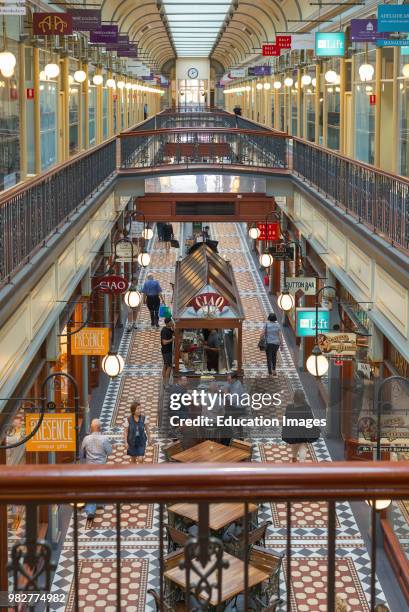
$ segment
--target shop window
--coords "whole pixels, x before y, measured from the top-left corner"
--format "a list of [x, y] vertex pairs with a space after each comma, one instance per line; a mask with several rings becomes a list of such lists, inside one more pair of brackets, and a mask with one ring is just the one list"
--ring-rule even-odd
[[[18, 61], [13, 76], [9, 78], [0, 77], [0, 190], [6, 189], [16, 184], [20, 178], [20, 157], [19, 134], [19, 107], [18, 84]], [[18, 43], [8, 37], [6, 48], [16, 56], [18, 55]]]
[[72, 83], [69, 88], [69, 149], [70, 155], [75, 154], [79, 149], [79, 107], [80, 85]]
[[359, 67], [363, 64], [368, 62], [375, 67], [375, 49], [369, 51], [367, 55], [363, 52], [357, 53], [355, 57], [354, 85], [355, 99], [354, 117], [355, 123], [355, 155], [356, 159], [370, 164], [374, 164], [375, 148], [375, 105], [371, 104], [371, 97], [375, 92], [375, 80], [362, 82], [359, 76]]
[[89, 145], [94, 145], [96, 142], [96, 87], [91, 85], [89, 88], [89, 132], [88, 137], [89, 141]]
[[398, 173], [405, 176], [409, 176], [409, 47], [400, 49], [399, 69], [398, 74], [398, 120], [399, 124], [397, 133], [398, 137]]
[[108, 136], [108, 97], [109, 93], [107, 88], [105, 86], [102, 91], [102, 95], [103, 115], [102, 121], [103, 133], [103, 139], [106, 139]]

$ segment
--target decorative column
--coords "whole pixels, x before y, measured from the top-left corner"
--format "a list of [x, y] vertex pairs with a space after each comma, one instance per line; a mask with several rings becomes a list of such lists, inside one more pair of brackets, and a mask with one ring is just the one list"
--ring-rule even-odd
[[19, 45], [18, 55], [19, 67], [19, 132], [20, 150], [20, 180], [25, 180], [27, 173], [27, 143], [26, 106], [25, 75], [25, 47], [24, 42], [20, 42]]
[[[89, 81], [89, 70], [87, 61], [82, 63], [82, 68], [86, 75], [86, 78], [82, 84], [82, 94], [80, 97], [81, 103], [85, 104], [84, 105], [84, 113], [82, 113], [82, 109], [80, 104], [79, 113], [79, 142], [82, 143], [82, 148], [80, 145], [80, 148], [88, 149], [89, 147]], [[84, 124], [83, 129], [81, 129], [82, 121], [82, 117]]]
[[[327, 139], [328, 123], [327, 100], [327, 88], [325, 84], [325, 79], [324, 77], [323, 92], [323, 127], [322, 144], [325, 148], [327, 145]], [[324, 71], [324, 76], [328, 67], [326, 64]]]
[[302, 136], [301, 132], [302, 118], [301, 113], [302, 103], [302, 99], [301, 68], [297, 68], [297, 86], [298, 84], [297, 93], [297, 132], [296, 136], [300, 137]]
[[40, 79], [39, 75], [40, 71], [39, 48], [36, 46], [33, 47], [33, 75], [34, 97], [34, 168], [35, 174], [41, 173], [41, 135], [40, 112]]
[[61, 121], [59, 128], [62, 130], [63, 138], [63, 159], [60, 161], [66, 161], [69, 157], [69, 77], [69, 58], [66, 54], [62, 59], [61, 76], [62, 89], [64, 93], [63, 100], [63, 107]]
[[399, 48], [395, 47], [393, 50], [393, 97], [392, 120], [392, 133], [391, 135], [393, 140], [391, 172], [400, 174], [400, 170], [398, 167], [399, 151], [398, 153], [399, 139], [397, 138], [399, 125], [398, 122], [399, 98], [399, 81], [398, 83], [400, 57], [399, 52]]
[[376, 97], [375, 114], [375, 144], [374, 165], [379, 168], [380, 166], [381, 140], [381, 108], [382, 86], [382, 49], [378, 47], [375, 51], [376, 62], [375, 60], [375, 93]]
[[339, 149], [341, 154], [345, 154], [345, 96], [346, 74], [346, 61], [343, 57], [340, 60], [340, 140]]
[[314, 112], [315, 120], [315, 143], [319, 145], [320, 111], [320, 92], [321, 86], [320, 88], [321, 72], [321, 66], [318, 61], [315, 68], [315, 76], [316, 82], [314, 106], [315, 106], [315, 114]]

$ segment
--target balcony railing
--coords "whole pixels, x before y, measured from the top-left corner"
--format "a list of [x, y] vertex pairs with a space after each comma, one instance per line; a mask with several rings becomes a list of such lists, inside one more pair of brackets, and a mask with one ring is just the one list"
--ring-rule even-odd
[[121, 135], [121, 169], [140, 168], [147, 168], [182, 165], [187, 166], [202, 164], [217, 164], [221, 166], [241, 165], [260, 168], [283, 169], [287, 168], [287, 141], [285, 135], [278, 132], [239, 129], [235, 128], [175, 128], [141, 132], [128, 132]]
[[[56, 504], [71, 506], [73, 572], [73, 610], [80, 610], [86, 603], [80, 585], [80, 564], [89, 551], [79, 545], [80, 507], [86, 502], [113, 504], [111, 523], [113, 527], [111, 544], [117, 559], [110, 579], [116, 586], [116, 610], [127, 610], [126, 597], [121, 593], [123, 572], [127, 557], [120, 554], [131, 534], [122, 513], [122, 505], [154, 504], [159, 530], [151, 543], [151, 553], [157, 560], [155, 595], [158, 610], [223, 610], [226, 604], [240, 596], [243, 609], [294, 611], [294, 589], [292, 570], [297, 562], [293, 551], [297, 527], [295, 514], [301, 502], [322, 502], [326, 507], [326, 522], [319, 530], [319, 538], [326, 540], [322, 564], [326, 564], [326, 585], [319, 590], [327, 593], [327, 611], [334, 612], [336, 591], [341, 592], [335, 582], [338, 563], [343, 563], [343, 541], [337, 542], [337, 502], [343, 503], [341, 512], [345, 512], [345, 502], [382, 499], [409, 499], [409, 467], [407, 463], [371, 462], [357, 464], [324, 462], [319, 464], [199, 464], [113, 465], [101, 466], [73, 465], [3, 466], [0, 475], [0, 504], [26, 504], [25, 536], [12, 546], [10, 564], [13, 581], [9, 590], [50, 591], [54, 561], [51, 544], [47, 539], [39, 541], [37, 516], [39, 509]], [[262, 503], [279, 503], [284, 510], [285, 529], [279, 533], [281, 552], [274, 549], [274, 543], [265, 546], [265, 528], [256, 521]], [[213, 523], [214, 503], [240, 504], [242, 534], [229, 542], [225, 537], [226, 531]], [[376, 579], [378, 514], [373, 505], [369, 508], [371, 532], [370, 569], [370, 612], [379, 603]], [[191, 504], [192, 520], [183, 521], [183, 512], [173, 506], [177, 503]], [[221, 514], [219, 520], [229, 525], [228, 516]], [[39, 571], [38, 576], [27, 586], [27, 580]], [[140, 590], [139, 598], [146, 595]]]
[[116, 139], [112, 139], [90, 151], [85, 152], [34, 179], [24, 183], [0, 195], [0, 285], [9, 280], [18, 269], [29, 261], [36, 252], [83, 203], [96, 190], [113, 174], [116, 168]]

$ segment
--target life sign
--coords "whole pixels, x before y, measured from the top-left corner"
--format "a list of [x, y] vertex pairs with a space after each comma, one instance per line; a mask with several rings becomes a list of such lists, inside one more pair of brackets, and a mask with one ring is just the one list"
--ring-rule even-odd
[[108, 275], [101, 278], [98, 285], [98, 290], [103, 293], [109, 294], [112, 293], [117, 294], [121, 294], [126, 292], [129, 286], [129, 282], [123, 277], [119, 275]]
[[316, 57], [344, 56], [345, 52], [345, 32], [319, 32], [315, 34], [315, 53]]
[[315, 308], [303, 308], [296, 308], [296, 335], [299, 337], [313, 337], [316, 333], [316, 327], [318, 327], [318, 332], [329, 332], [329, 313], [328, 309], [318, 308], [318, 325], [316, 322], [316, 312]]
[[[36, 433], [26, 444], [26, 451], [33, 452], [49, 452], [76, 451], [75, 417], [75, 413], [46, 413], [39, 429]], [[40, 414], [31, 413], [26, 415], [25, 420], [25, 429], [27, 434], [33, 431], [39, 420]]]
[[108, 353], [109, 347], [109, 335], [110, 331], [109, 328], [91, 328], [85, 327], [78, 332], [71, 335], [71, 355], [78, 355], [104, 356]]
[[301, 290], [306, 295], [315, 295], [316, 291], [316, 277], [286, 277], [286, 285], [290, 293], [294, 294]]
[[229, 306], [229, 302], [221, 295], [213, 292], [206, 293], [200, 294], [194, 298], [190, 301], [189, 305], [193, 307], [195, 311], [208, 307], [216, 308], [221, 312], [225, 306]]

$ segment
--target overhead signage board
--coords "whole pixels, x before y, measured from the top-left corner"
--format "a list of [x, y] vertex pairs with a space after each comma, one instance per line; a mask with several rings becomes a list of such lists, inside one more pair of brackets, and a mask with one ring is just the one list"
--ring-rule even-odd
[[134, 259], [135, 259], [137, 255], [136, 250], [133, 246], [132, 242], [128, 240], [119, 240], [115, 245], [115, 262], [127, 263], [132, 261], [132, 254]]
[[119, 275], [107, 275], [100, 278], [99, 282], [97, 286], [99, 291], [103, 293], [110, 294], [112, 293], [117, 294], [121, 294], [126, 292], [129, 286], [129, 282], [123, 277]]
[[[75, 413], [46, 413], [39, 429], [33, 437], [27, 441], [25, 447], [27, 452], [49, 452], [76, 451], [75, 417]], [[25, 420], [25, 428], [26, 434], [32, 432], [38, 423], [41, 414], [31, 413], [26, 415]]]
[[[280, 239], [280, 225], [278, 222], [272, 223], [263, 223], [261, 222], [257, 224], [257, 228], [259, 229], [260, 233], [258, 240], [265, 241], [266, 239], [270, 241], [276, 241]], [[267, 238], [266, 236], [267, 233]]]
[[109, 352], [109, 342], [110, 332], [109, 328], [95, 328], [85, 327], [78, 332], [71, 335], [71, 355], [81, 355], [104, 356]]
[[216, 310], [223, 311], [224, 307], [228, 306], [229, 304], [228, 300], [223, 296], [215, 292], [210, 292], [206, 293], [203, 293], [196, 296], [187, 304], [193, 308], [196, 312], [202, 309], [210, 308], [214, 308]]
[[254, 66], [252, 67], [248, 67], [248, 76], [271, 76], [271, 66]]
[[33, 14], [33, 34], [36, 35], [48, 36], [57, 35], [71, 35], [73, 32], [72, 16], [68, 13], [46, 13], [38, 12]]
[[380, 33], [378, 30], [378, 19], [352, 19], [351, 22], [350, 37], [351, 41], [356, 42], [370, 42], [374, 43], [380, 38], [388, 38], [387, 33]]
[[291, 49], [292, 45], [292, 37], [289, 35], [277, 35], [276, 38], [276, 44], [279, 49]]
[[245, 68], [242, 68], [238, 69], [233, 69], [228, 73], [228, 77], [231, 79], [240, 78], [244, 78], [246, 75], [246, 70]]
[[319, 347], [324, 354], [334, 356], [356, 356], [357, 347], [357, 336], [353, 333], [331, 332], [321, 333], [318, 336], [318, 343]]
[[386, 5], [378, 5], [378, 30], [381, 32], [409, 32], [409, 5], [403, 4], [390, 4]]
[[286, 277], [286, 286], [289, 292], [294, 295], [299, 291], [301, 291], [306, 295], [316, 295], [316, 283], [317, 279], [314, 277]]
[[291, 49], [294, 50], [315, 49], [315, 38], [314, 34], [308, 33], [303, 34], [291, 34]]
[[86, 31], [91, 32], [91, 31], [100, 29], [101, 25], [101, 10], [89, 9], [68, 9], [68, 13], [72, 16], [73, 31]]
[[118, 25], [102, 25], [99, 29], [91, 31], [90, 36], [90, 43], [103, 45], [116, 43], [118, 40]]
[[[300, 307], [296, 309], [296, 337], [312, 337], [316, 335], [316, 308], [308, 308]], [[320, 308], [318, 310], [318, 332], [320, 333], [329, 331], [329, 316], [330, 314], [328, 309]]]
[[275, 44], [263, 44], [262, 47], [262, 54], [264, 57], [275, 56], [279, 56], [280, 54], [280, 48]]
[[408, 40], [406, 39], [402, 39], [394, 38], [388, 37], [390, 38], [377, 38], [376, 43], [377, 47], [399, 47], [406, 48], [408, 44]]
[[315, 53], [316, 57], [342, 57], [345, 53], [345, 32], [317, 32], [315, 35]]
[[136, 76], [140, 76], [141, 77], [146, 76], [150, 76], [150, 67], [149, 69], [146, 65], [136, 66], [135, 72]]
[[2, 4], [4, 4], [7, 6], [0, 6], [0, 15], [9, 16], [18, 16], [25, 15], [26, 11], [25, 0], [3, 0]]

